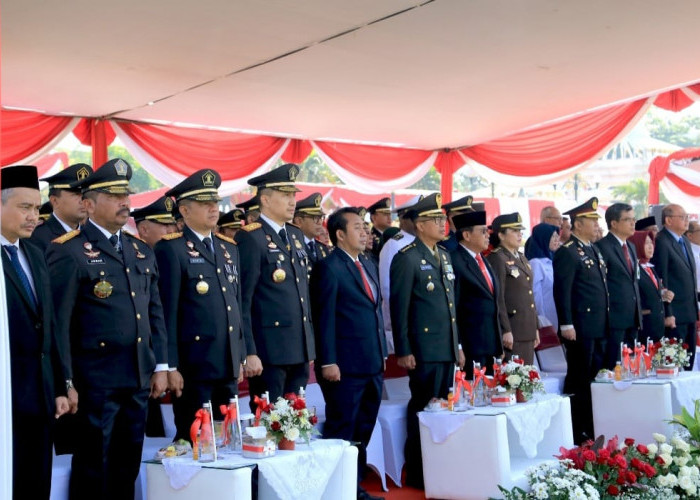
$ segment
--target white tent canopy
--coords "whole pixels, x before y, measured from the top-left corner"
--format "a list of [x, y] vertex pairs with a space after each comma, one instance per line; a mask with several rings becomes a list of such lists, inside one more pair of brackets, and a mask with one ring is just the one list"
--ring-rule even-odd
[[125, 119], [187, 123], [293, 137], [364, 142], [432, 149], [478, 144], [537, 124], [612, 103], [638, 98], [700, 80], [695, 46], [682, 34], [696, 31], [700, 3], [681, 0], [592, 0], [588, 2], [480, 0], [382, 0], [237, 1], [233, 0], [125, 0], [114, 2], [83, 0], [48, 2], [41, 0], [6, 0], [2, 12], [2, 105], [77, 116], [114, 116]]

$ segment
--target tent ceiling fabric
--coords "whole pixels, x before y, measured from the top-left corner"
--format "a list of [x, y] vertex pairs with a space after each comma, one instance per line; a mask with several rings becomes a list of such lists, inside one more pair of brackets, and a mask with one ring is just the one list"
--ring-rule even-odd
[[[593, 108], [642, 97], [700, 80], [695, 46], [682, 34], [695, 32], [700, 14], [700, 2], [657, 0], [592, 0], [587, 2], [479, 0], [363, 0], [253, 1], [221, 0], [123, 0], [119, 2], [6, 0], [2, 12], [2, 105], [83, 116], [115, 116], [123, 119], [185, 123], [301, 138], [361, 142], [429, 149], [473, 145]], [[304, 47], [309, 47], [282, 58], [275, 58]]]

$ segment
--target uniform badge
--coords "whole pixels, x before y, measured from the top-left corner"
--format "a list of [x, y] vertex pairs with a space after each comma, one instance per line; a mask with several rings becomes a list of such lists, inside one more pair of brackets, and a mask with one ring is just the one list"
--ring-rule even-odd
[[132, 242], [134, 248], [136, 252], [136, 257], [140, 259], [144, 259], [147, 257], [142, 253], [141, 253], [139, 248], [137, 244], [134, 242]]
[[279, 257], [279, 262], [283, 262], [285, 259], [284, 255], [280, 254]]
[[298, 249], [302, 249], [302, 246], [300, 241], [295, 239], [294, 241], [295, 245], [296, 248]]
[[421, 262], [422, 265], [425, 265], [427, 263], [425, 259], [422, 259]]
[[188, 253], [191, 257], [199, 257], [200, 253], [194, 249], [194, 243], [190, 241], [186, 241], [186, 246], [189, 248]]
[[448, 280], [453, 281], [455, 277], [455, 276], [451, 271], [446, 274]]
[[[272, 249], [276, 249], [278, 248], [275, 242], [269, 241], [268, 245], [268, 248]], [[268, 237], [269, 239], [269, 236]]]
[[196, 283], [195, 290], [201, 295], [203, 295], [207, 293], [209, 289], [209, 287], [208, 283], [204, 280], [202, 275], [199, 276], [200, 281]]
[[426, 286], [427, 291], [432, 292], [435, 288], [435, 286], [433, 282], [431, 281], [432, 282], [428, 282]]
[[518, 278], [520, 274], [518, 269], [517, 268], [513, 268], [511, 269], [510, 270], [510, 275], [515, 278], [517, 279]]
[[112, 284], [103, 279], [102, 279], [93, 287], [93, 292], [95, 296], [101, 299], [108, 298], [112, 294], [113, 288]]
[[271, 236], [268, 234], [265, 235], [265, 236], [267, 240], [267, 241], [271, 241]]
[[84, 252], [87, 257], [91, 259], [94, 259], [99, 256], [100, 252], [98, 251], [93, 251], [93, 247], [91, 243], [89, 242], [85, 242], [83, 246], [84, 246], [85, 252]]
[[272, 278], [274, 283], [281, 283], [285, 280], [286, 276], [286, 272], [282, 269], [281, 268], [277, 268], [272, 274]]

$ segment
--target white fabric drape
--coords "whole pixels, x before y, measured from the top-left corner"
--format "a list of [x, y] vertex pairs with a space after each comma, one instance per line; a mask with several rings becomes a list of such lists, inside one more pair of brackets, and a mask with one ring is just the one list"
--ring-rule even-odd
[[[144, 169], [165, 185], [171, 187], [182, 181], [186, 176], [175, 172], [165, 165], [157, 160], [134, 141], [120, 127], [118, 122], [111, 122], [118, 138], [122, 141], [125, 146], [141, 164]], [[247, 183], [247, 178], [223, 181], [219, 190], [220, 196], [228, 196], [240, 192], [250, 187]], [[290, 141], [288, 138], [276, 152], [250, 175], [251, 178], [264, 173], [271, 169], [278, 162]]]
[[406, 175], [399, 178], [384, 181], [372, 180], [361, 177], [349, 171], [329, 157], [315, 141], [310, 141], [317, 153], [329, 167], [343, 182], [348, 187], [365, 194], [382, 194], [405, 188], [412, 185], [423, 177], [434, 164], [438, 154], [437, 152], [433, 152], [425, 161], [418, 165]]

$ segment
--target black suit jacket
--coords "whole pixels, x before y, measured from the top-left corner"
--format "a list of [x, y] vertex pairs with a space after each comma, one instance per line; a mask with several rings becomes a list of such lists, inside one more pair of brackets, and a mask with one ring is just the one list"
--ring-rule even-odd
[[[246, 226], [236, 234], [241, 262], [242, 292], [242, 320], [248, 354], [257, 354], [264, 364], [285, 365], [307, 362], [316, 358], [308, 288], [308, 260], [302, 231], [287, 223], [286, 229], [290, 246], [289, 251], [280, 237], [262, 217], [258, 222]], [[284, 279], [277, 283], [273, 278], [273, 273], [278, 269], [284, 272]], [[254, 339], [254, 343], [247, 340]]]
[[635, 248], [630, 242], [626, 242], [632, 264], [632, 271], [630, 271], [621, 246], [613, 233], [609, 233], [595, 244], [604, 258], [606, 266], [607, 284], [610, 302], [609, 325], [611, 329], [620, 330], [626, 330], [632, 328], [641, 328], [642, 323], [638, 279], [640, 275], [640, 270]]
[[[76, 386], [95, 388], [122, 388], [147, 387], [156, 363], [167, 363], [167, 338], [158, 287], [158, 269], [153, 252], [147, 244], [122, 230], [121, 235], [122, 254], [118, 253], [96, 226], [89, 222], [81, 230], [85, 238], [64, 236], [64, 242], [50, 244], [46, 255], [51, 277], [51, 283], [56, 311], [58, 337], [68, 355]], [[95, 287], [102, 280], [112, 285], [112, 290], [108, 297], [98, 298]]]
[[390, 272], [390, 306], [395, 352], [398, 357], [413, 354], [418, 362], [455, 362], [458, 358], [458, 338], [454, 292], [454, 276], [450, 256], [442, 248], [438, 247], [441, 262], [437, 262], [435, 257], [421, 241], [417, 240], [398, 251], [392, 260]]
[[665, 310], [668, 305], [662, 301], [660, 282], [659, 278], [655, 271], [654, 266], [649, 268], [656, 278], [656, 285], [651, 279], [645, 269], [641, 269], [639, 281], [639, 287], [641, 303], [641, 308], [645, 314], [642, 315], [642, 332], [640, 341], [644, 342], [648, 336], [655, 341], [659, 340], [664, 335], [665, 329], [664, 321], [665, 317]]
[[[181, 233], [167, 236], [156, 244], [154, 249], [160, 273], [159, 287], [168, 335], [168, 362], [170, 367], [177, 367], [186, 377], [196, 381], [223, 380], [235, 380], [238, 376], [240, 363], [245, 359], [245, 346], [241, 318], [240, 262], [237, 246], [227, 238], [217, 234], [213, 237], [214, 256], [186, 225]], [[204, 282], [207, 288], [206, 293], [200, 293]]]
[[375, 301], [371, 300], [365, 290], [360, 272], [348, 254], [341, 249], [337, 249], [326, 258], [316, 263], [312, 273], [310, 287], [317, 357], [315, 365], [318, 369], [325, 365], [338, 364], [341, 374], [373, 375], [383, 371], [383, 363], [387, 353], [386, 340], [383, 328], [378, 270], [368, 259], [361, 259], [368, 281], [374, 285]]
[[675, 235], [671, 234], [668, 229], [664, 228], [657, 235], [654, 253], [652, 261], [658, 274], [663, 281], [663, 286], [675, 293], [667, 314], [675, 316], [676, 324], [695, 323], [698, 319], [696, 272], [695, 265], [690, 245], [686, 237], [682, 235], [682, 241], [686, 248], [689, 258], [686, 258], [676, 239]]
[[590, 338], [603, 338], [607, 337], [609, 303], [604, 259], [595, 246], [585, 246], [573, 233], [570, 240], [556, 251], [553, 261], [554, 279], [553, 291], [560, 326], [569, 324], [573, 325], [576, 331], [577, 339]]
[[457, 309], [457, 321], [461, 342], [467, 359], [495, 356], [499, 357], [503, 354], [503, 350], [501, 337], [502, 333], [498, 319], [500, 311], [498, 301], [501, 286], [488, 261], [484, 259], [485, 266], [491, 277], [494, 288], [494, 294], [490, 290], [476, 260], [470, 255], [464, 247], [459, 244], [457, 248], [451, 255], [456, 277], [455, 286]]
[[42, 251], [30, 243], [20, 239], [20, 247], [29, 263], [39, 306], [36, 309], [25, 291], [6, 251], [1, 249], [5, 282], [9, 332], [10, 357], [12, 384], [12, 404], [13, 418], [20, 419], [24, 416], [45, 417], [51, 422], [55, 412], [55, 397], [65, 395], [65, 380], [69, 378], [63, 369], [63, 364], [55, 338], [53, 308], [48, 271]]
[[53, 214], [45, 221], [45, 222], [34, 230], [29, 241], [38, 246], [44, 253], [52, 241], [66, 233], [65, 229], [63, 227]]

